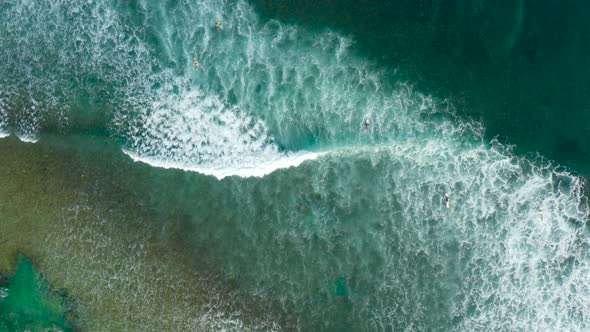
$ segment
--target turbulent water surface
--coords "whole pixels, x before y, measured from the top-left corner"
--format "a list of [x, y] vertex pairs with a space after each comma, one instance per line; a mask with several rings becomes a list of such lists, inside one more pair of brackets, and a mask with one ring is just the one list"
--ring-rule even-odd
[[[455, 91], [422, 88], [411, 80], [430, 76], [415, 74], [409, 61], [382, 61], [363, 49], [363, 33], [339, 24], [313, 24], [261, 14], [265, 2], [207, 0], [201, 1], [36, 1], [10, 0], [0, 3], [0, 181], [0, 274], [0, 327], [53, 327], [83, 330], [297, 330], [309, 331], [444, 330], [586, 330], [590, 328], [590, 240], [586, 224], [590, 215], [583, 176], [538, 154], [524, 154], [485, 133], [485, 123], [474, 121]], [[522, 40], [526, 4], [523, 0], [510, 7], [517, 15], [499, 43], [509, 52]], [[472, 11], [486, 10], [486, 1], [474, 1]], [[37, 291], [39, 300], [28, 303], [26, 293]], [[445, 207], [444, 193], [450, 193], [450, 208]], [[215, 21], [222, 21], [223, 30], [216, 30]], [[192, 64], [196, 57], [201, 65], [197, 71]], [[477, 107], [478, 96], [467, 104]]]

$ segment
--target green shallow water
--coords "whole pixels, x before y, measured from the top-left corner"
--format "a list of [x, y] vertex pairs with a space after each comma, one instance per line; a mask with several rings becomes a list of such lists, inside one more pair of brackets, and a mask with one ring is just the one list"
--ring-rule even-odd
[[[13, 275], [18, 261], [30, 273], [15, 275], [11, 285], [25, 284], [32, 300], [63, 289], [68, 298], [10, 305], [23, 310], [23, 319], [83, 330], [301, 330], [305, 331], [480, 330], [587, 330], [590, 304], [590, 238], [586, 227], [589, 213], [585, 174], [583, 112], [555, 121], [567, 109], [585, 109], [583, 74], [564, 64], [584, 60], [584, 21], [566, 6], [550, 9], [568, 11], [569, 25], [581, 24], [557, 52], [540, 35], [545, 35], [541, 9], [526, 1], [503, 5], [484, 1], [446, 5], [438, 2], [365, 3], [355, 16], [349, 2], [300, 3], [296, 6], [268, 1], [164, 1], [12, 2], [0, 3], [0, 132], [10, 136], [0, 140], [0, 273]], [[554, 82], [562, 82], [548, 101], [539, 96]], [[41, 276], [48, 286], [30, 283], [30, 275]], [[544, 118], [534, 116], [539, 103], [546, 105]], [[18, 255], [29, 258], [38, 272], [32, 271]], [[445, 208], [444, 193], [450, 193], [450, 208]], [[224, 29], [217, 32], [214, 21], [222, 20]], [[200, 70], [193, 69], [193, 57], [199, 58]]]
[[71, 331], [72, 329], [66, 322], [66, 312], [72, 308], [67, 308], [65, 299], [61, 296], [51, 291], [44, 282], [43, 278], [38, 272], [34, 270], [30, 262], [23, 258], [19, 258], [16, 272], [13, 276], [3, 277], [2, 293], [2, 297], [0, 301], [0, 329], [7, 331], [38, 330], [46, 329], [51, 330]]

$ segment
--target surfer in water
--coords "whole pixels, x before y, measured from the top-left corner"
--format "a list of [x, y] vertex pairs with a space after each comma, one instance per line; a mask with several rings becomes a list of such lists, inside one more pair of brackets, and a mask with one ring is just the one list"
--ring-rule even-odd
[[367, 131], [369, 129], [370, 125], [370, 121], [368, 118], [364, 120], [363, 126], [365, 131]]
[[445, 205], [447, 209], [450, 208], [450, 195], [447, 191], [447, 193], [445, 193], [444, 198]]
[[195, 70], [198, 70], [199, 68], [199, 63], [197, 59], [198, 58], [194, 58], [193, 62]]
[[221, 21], [216, 21], [215, 24], [215, 26], [218, 31], [223, 29]]

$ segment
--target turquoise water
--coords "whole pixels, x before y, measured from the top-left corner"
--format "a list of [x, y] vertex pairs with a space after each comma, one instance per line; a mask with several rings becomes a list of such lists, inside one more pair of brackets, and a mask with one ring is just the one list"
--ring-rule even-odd
[[544, 156], [569, 166], [586, 175], [590, 173], [590, 149], [587, 143], [590, 137], [587, 125], [590, 105], [586, 97], [589, 93], [590, 25], [587, 18], [589, 6], [585, 1], [536, 1], [522, 0], [510, 2], [486, 1], [417, 1], [407, 0], [385, 1], [361, 1], [335, 0], [290, 2], [267, 0], [255, 0], [256, 7], [267, 16], [321, 28], [328, 27], [353, 36], [363, 54], [387, 66], [394, 67], [422, 90], [452, 99], [458, 113], [475, 119], [484, 123], [488, 139], [498, 136], [505, 142], [515, 144], [519, 153], [540, 151]]
[[65, 313], [68, 311], [64, 297], [57, 294], [48, 289], [44, 283], [41, 275], [33, 269], [30, 262], [23, 258], [19, 258], [16, 274], [9, 278], [3, 277], [3, 283], [0, 289], [0, 329], [7, 331], [38, 330], [46, 329], [61, 330], [72, 330], [65, 322]]
[[[584, 128], [571, 129], [578, 148], [564, 152], [552, 142], [563, 132], [532, 138], [527, 117], [543, 123], [537, 130], [552, 127], [561, 94], [547, 104], [545, 120], [511, 111], [515, 108], [536, 111], [535, 94], [522, 90], [533, 80], [549, 85], [548, 73], [540, 69], [540, 79], [529, 76], [514, 59], [532, 20], [539, 19], [526, 1], [505, 8], [483, 2], [445, 7], [436, 2], [429, 5], [366, 5], [358, 18], [347, 12], [347, 2], [303, 3], [297, 8], [272, 2], [212, 1], [117, 2], [9, 1], [0, 4], [0, 131], [9, 138], [0, 139], [0, 187], [1, 245], [0, 269], [10, 269], [18, 253], [32, 258], [51, 286], [66, 290], [77, 305], [69, 323], [81, 330], [423, 330], [584, 330], [588, 328], [590, 273], [587, 196], [585, 190]], [[491, 20], [468, 33], [461, 29], [485, 14], [505, 14], [510, 25], [497, 31]], [[525, 101], [503, 109], [501, 105], [519, 95]], [[584, 105], [582, 86], [571, 103]], [[443, 44], [455, 41], [466, 43], [453, 51]], [[517, 77], [524, 77], [522, 83], [502, 84]], [[223, 21], [223, 31], [215, 30], [215, 20]], [[444, 194], [450, 192], [450, 208], [445, 207]], [[201, 62], [198, 71], [192, 66], [195, 56]], [[497, 66], [477, 67], [493, 60]]]

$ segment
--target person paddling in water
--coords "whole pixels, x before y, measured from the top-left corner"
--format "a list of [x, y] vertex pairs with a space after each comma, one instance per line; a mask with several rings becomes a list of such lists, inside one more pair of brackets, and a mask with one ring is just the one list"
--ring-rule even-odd
[[198, 70], [199, 68], [199, 63], [197, 59], [198, 58], [194, 58], [193, 62], [195, 70]]
[[370, 121], [367, 117], [367, 119], [365, 119], [363, 124], [364, 128], [365, 132], [366, 131], [370, 128]]
[[447, 209], [450, 208], [450, 195], [447, 191], [447, 193], [445, 193], [444, 198], [445, 205]]
[[223, 29], [221, 21], [216, 21], [215, 24], [215, 26], [218, 31]]

